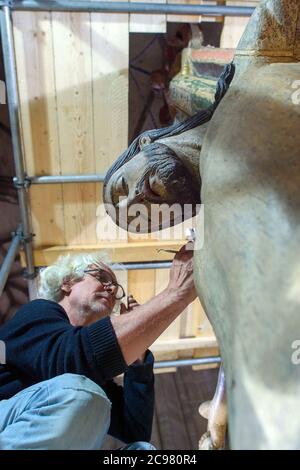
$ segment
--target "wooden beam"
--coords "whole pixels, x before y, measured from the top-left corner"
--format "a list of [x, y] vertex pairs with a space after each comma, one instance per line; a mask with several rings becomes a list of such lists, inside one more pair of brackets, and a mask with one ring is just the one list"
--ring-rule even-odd
[[212, 336], [193, 338], [182, 338], [163, 340], [159, 338], [154, 342], [150, 349], [154, 352], [173, 351], [177, 351], [189, 349], [216, 348], [218, 345], [215, 336], [211, 335]]
[[[59, 246], [54, 246], [46, 248], [34, 249], [34, 260], [35, 266], [47, 266], [53, 263], [60, 256], [68, 254], [77, 254], [85, 252], [94, 252], [104, 250], [108, 252], [114, 262], [134, 262], [157, 261], [161, 261], [172, 260], [174, 256], [172, 253], [158, 252], [159, 248], [177, 250], [187, 241], [172, 241], [166, 240], [168, 241], [149, 241], [145, 242], [119, 243], [103, 242], [96, 245]], [[24, 256], [21, 252], [21, 258], [24, 266]]]

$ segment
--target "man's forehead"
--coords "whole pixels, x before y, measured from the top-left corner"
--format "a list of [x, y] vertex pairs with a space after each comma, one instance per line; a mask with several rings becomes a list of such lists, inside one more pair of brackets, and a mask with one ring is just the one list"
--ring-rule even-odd
[[114, 272], [110, 269], [110, 267], [106, 265], [106, 264], [102, 262], [98, 262], [97, 266], [96, 264], [89, 265], [89, 269], [102, 269], [112, 275], [112, 276], [116, 281], [116, 276]]

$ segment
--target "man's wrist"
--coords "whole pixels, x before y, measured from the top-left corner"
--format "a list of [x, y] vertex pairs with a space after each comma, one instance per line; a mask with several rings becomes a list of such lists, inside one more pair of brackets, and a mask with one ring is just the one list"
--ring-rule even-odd
[[171, 301], [169, 302], [173, 304], [180, 310], [178, 311], [183, 310], [187, 307], [189, 303], [187, 298], [184, 292], [168, 287], [163, 291], [164, 298], [165, 296]]

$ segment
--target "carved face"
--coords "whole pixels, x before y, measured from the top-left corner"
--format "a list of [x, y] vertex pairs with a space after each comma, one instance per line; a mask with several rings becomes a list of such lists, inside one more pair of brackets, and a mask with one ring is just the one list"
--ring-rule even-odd
[[[181, 222], [186, 218], [195, 215], [196, 205], [200, 203], [200, 193], [199, 182], [170, 148], [163, 144], [153, 143], [140, 152], [130, 160], [121, 166], [106, 182], [104, 186], [104, 200], [108, 214], [112, 217], [116, 224], [129, 231], [143, 233], [157, 230], [168, 227]], [[190, 211], [186, 210], [186, 214], [189, 212], [189, 216], [185, 217], [183, 205], [188, 205]], [[175, 203], [174, 212], [169, 210]], [[159, 210], [166, 208], [165, 212]], [[156, 217], [152, 216], [155, 212]]]

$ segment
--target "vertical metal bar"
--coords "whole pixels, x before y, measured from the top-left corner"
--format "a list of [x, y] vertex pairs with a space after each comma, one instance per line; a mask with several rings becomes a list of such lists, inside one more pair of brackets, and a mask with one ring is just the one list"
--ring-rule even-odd
[[12, 266], [19, 250], [20, 245], [22, 237], [22, 233], [20, 229], [20, 227], [14, 236], [11, 244], [7, 253], [1, 266], [0, 273], [0, 297], [2, 294], [5, 286]]
[[19, 99], [17, 81], [17, 76], [15, 58], [11, 12], [9, 6], [2, 6], [0, 13], [0, 19], [1, 35], [5, 73], [7, 93], [7, 98], [12, 138], [13, 154], [17, 180], [18, 196], [19, 205], [23, 234], [24, 248], [26, 257], [27, 271], [27, 275], [29, 282], [29, 291], [31, 284], [30, 280], [34, 278], [35, 274], [32, 245], [32, 234], [30, 221], [28, 211], [28, 200], [25, 177], [26, 177], [22, 152], [20, 127], [19, 116]]

